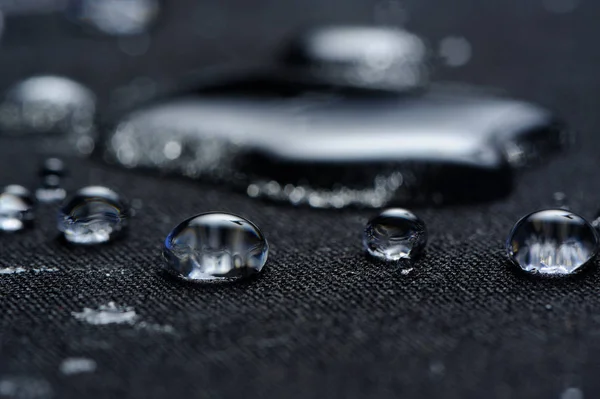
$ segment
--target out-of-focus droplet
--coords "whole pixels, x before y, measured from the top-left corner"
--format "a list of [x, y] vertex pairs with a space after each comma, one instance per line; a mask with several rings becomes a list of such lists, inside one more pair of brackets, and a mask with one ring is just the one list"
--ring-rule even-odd
[[47, 158], [43, 163], [40, 169], [40, 176], [43, 177], [54, 175], [60, 177], [64, 177], [66, 174], [66, 167], [63, 161], [59, 158]]
[[[34, 134], [40, 134], [57, 137], [56, 150], [67, 151], [63, 147], [68, 146], [72, 152], [87, 153], [91, 152], [95, 139], [96, 131], [94, 123], [96, 106], [96, 99], [94, 94], [82, 85], [67, 78], [55, 76], [39, 76], [27, 79], [12, 86], [6, 93], [0, 105], [0, 135], [28, 136]], [[80, 146], [81, 142], [87, 142], [86, 146]]]
[[67, 193], [65, 189], [61, 185], [60, 179], [56, 175], [52, 175], [43, 178], [40, 187], [36, 188], [35, 194], [37, 201], [43, 203], [51, 203], [60, 202], [66, 198]]
[[115, 192], [105, 187], [99, 186], [91, 186], [80, 189], [60, 210], [58, 218], [58, 229], [63, 233], [66, 240], [71, 243], [89, 245], [106, 243], [120, 236], [128, 226], [129, 210], [124, 200]]
[[554, 207], [563, 209], [567, 210], [571, 209], [570, 208], [568, 204], [568, 200], [567, 195], [563, 192], [555, 192], [553, 195]]
[[35, 195], [38, 202], [47, 203], [59, 202], [65, 199], [66, 195], [66, 190], [62, 187], [63, 179], [66, 174], [66, 168], [64, 162], [58, 158], [49, 158], [44, 161], [39, 173], [41, 180], [41, 185], [35, 190]]
[[542, 0], [542, 4], [546, 10], [552, 13], [559, 14], [565, 14], [573, 11], [579, 6], [580, 0]]
[[462, 66], [468, 63], [471, 58], [472, 52], [471, 45], [467, 39], [463, 37], [448, 36], [442, 39], [439, 46], [439, 54], [442, 58], [447, 66], [456, 67]]
[[427, 49], [424, 43], [418, 36], [397, 28], [342, 26], [333, 26], [309, 30], [293, 39], [288, 45], [283, 56], [284, 66], [293, 69], [296, 74], [302, 73], [307, 74], [320, 81], [335, 84], [364, 88], [391, 90], [410, 90], [428, 85]]
[[159, 0], [71, 0], [67, 9], [68, 16], [75, 22], [84, 27], [103, 34], [114, 36], [120, 36], [137, 35], [146, 32], [152, 25], [158, 17], [160, 10], [160, 5]]
[[373, 257], [386, 261], [397, 261], [402, 259], [413, 260], [419, 256], [423, 251], [427, 242], [427, 233], [425, 223], [411, 212], [407, 210], [398, 208], [386, 210], [369, 221], [365, 229], [363, 237], [363, 244], [366, 251]]
[[594, 258], [598, 250], [598, 236], [593, 227], [583, 218], [571, 212], [561, 209], [548, 209], [530, 214], [518, 221], [511, 231], [506, 244], [508, 255], [513, 262], [523, 270], [527, 272], [551, 275], [568, 275], [575, 272]]
[[28, 189], [18, 185], [10, 185], [3, 188], [0, 194], [0, 231], [5, 232], [13, 232], [22, 230], [33, 223], [34, 216], [33, 207], [34, 201]]
[[[510, 192], [513, 180], [513, 169], [528, 165], [531, 159], [545, 159], [563, 147], [562, 126], [549, 111], [534, 105], [477, 91], [463, 92], [436, 86], [419, 96], [360, 94], [338, 91], [314, 90], [316, 86], [273, 84], [253, 81], [233, 83], [228, 87], [182, 96], [136, 110], [115, 123], [104, 139], [105, 159], [129, 168], [150, 168], [197, 178], [207, 178], [239, 187], [250, 196], [321, 208], [341, 208], [351, 206], [374, 207], [418, 202], [467, 201], [496, 198]], [[518, 149], [518, 156], [507, 157], [509, 145]]]
[[268, 244], [260, 230], [252, 223], [246, 219], [235, 215], [224, 213], [208, 213], [195, 216], [180, 223], [166, 238], [163, 254], [167, 270], [187, 279], [194, 280], [234, 279], [249, 276], [260, 272], [267, 261], [268, 253]]

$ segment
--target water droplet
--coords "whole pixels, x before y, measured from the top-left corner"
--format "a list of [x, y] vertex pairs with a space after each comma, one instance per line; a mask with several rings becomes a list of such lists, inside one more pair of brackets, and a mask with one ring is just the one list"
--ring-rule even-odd
[[557, 14], [563, 14], [571, 12], [575, 10], [579, 6], [580, 0], [542, 0], [543, 4], [547, 11]]
[[160, 5], [158, 0], [106, 0], [100, 1], [90, 0], [70, 0], [67, 12], [72, 21], [90, 30], [100, 33], [113, 36], [123, 36], [139, 34], [147, 31], [157, 18], [160, 10]]
[[526, 272], [550, 275], [567, 275], [574, 272], [587, 263], [596, 255], [598, 248], [598, 237], [593, 227], [583, 218], [571, 212], [561, 209], [550, 209], [532, 213], [519, 220], [513, 228], [508, 238], [506, 246], [509, 257], [514, 263]]
[[372, 256], [385, 261], [397, 261], [403, 259], [416, 259], [423, 251], [427, 241], [427, 235], [425, 223], [408, 210], [396, 208], [386, 210], [375, 217], [368, 222], [364, 232], [363, 240], [363, 244], [367, 252]]
[[96, 105], [96, 97], [91, 91], [82, 85], [70, 79], [56, 76], [35, 76], [18, 83], [10, 87], [0, 105], [0, 134], [24, 136], [34, 134], [40, 134], [55, 138], [50, 142], [41, 142], [44, 146], [52, 147], [52, 150], [63, 152], [67, 151], [80, 152], [81, 143], [86, 140], [93, 145], [96, 135], [94, 122]]
[[295, 38], [289, 43], [283, 58], [284, 66], [293, 68], [296, 74], [303, 72], [320, 81], [332, 84], [340, 84], [346, 86], [392, 90], [405, 90], [425, 86], [428, 80], [427, 50], [425, 44], [418, 36], [398, 28], [346, 26], [330, 26], [309, 30]]
[[258, 228], [248, 220], [235, 215], [224, 213], [206, 213], [189, 218], [178, 225], [166, 238], [163, 254], [167, 265], [166, 269], [190, 280], [211, 280], [225, 278], [238, 278], [247, 276], [260, 272], [267, 260], [268, 254], [268, 245], [266, 239]]
[[575, 387], [571, 387], [569, 388], [568, 388], [561, 394], [560, 399], [584, 399], [584, 395], [583, 391], [579, 388]]
[[113, 191], [105, 187], [97, 186], [90, 186], [79, 190], [59, 212], [58, 229], [63, 232], [66, 240], [72, 243], [89, 245], [103, 243], [110, 241], [124, 232], [128, 224], [129, 211], [125, 202]]
[[[267, 87], [252, 92], [239, 87], [232, 92], [215, 93], [170, 100], [137, 110], [116, 123], [104, 140], [105, 158], [129, 168], [147, 168], [228, 183], [245, 191], [249, 196], [317, 207], [334, 208], [353, 206], [372, 207], [394, 204], [437, 201], [440, 197], [444, 202], [484, 200], [508, 194], [514, 183], [513, 164], [508, 165], [503, 146], [508, 142], [519, 144], [523, 160], [546, 158], [561, 148], [560, 130], [552, 114], [534, 105], [479, 93], [460, 93], [443, 88], [429, 91], [415, 97], [338, 95], [324, 106], [320, 99], [301, 97], [301, 87], [284, 86], [293, 94], [291, 99], [262, 82]], [[298, 114], [307, 120], [303, 125], [295, 123]], [[543, 140], [543, 148], [535, 145]], [[507, 113], [511, 118], [499, 118]]]
[[441, 40], [439, 48], [439, 54], [445, 61], [446, 65], [453, 67], [458, 67], [467, 64], [471, 58], [472, 52], [471, 46], [468, 40], [463, 37], [457, 37], [449, 36]]
[[61, 373], [66, 375], [70, 375], [82, 373], [94, 372], [96, 370], [97, 366], [96, 362], [92, 359], [86, 358], [67, 358], [62, 361], [59, 367]]
[[568, 200], [566, 194], [562, 192], [555, 192], [553, 195], [554, 206], [558, 208], [563, 208], [561, 209], [569, 210], [570, 208], [568, 204]]
[[28, 189], [18, 185], [10, 185], [3, 188], [0, 194], [0, 231], [9, 232], [19, 231], [32, 224], [34, 218], [33, 207], [34, 201]]
[[63, 161], [57, 158], [50, 158], [45, 161], [40, 169], [41, 183], [40, 187], [35, 192], [36, 199], [40, 202], [47, 203], [59, 202], [65, 199], [67, 193], [65, 189], [61, 187], [62, 179], [66, 173], [66, 168]]
[[66, 173], [66, 167], [64, 163], [61, 159], [57, 158], [49, 158], [45, 160], [40, 169], [40, 176], [44, 177], [47, 176], [54, 175], [60, 177], [64, 177]]

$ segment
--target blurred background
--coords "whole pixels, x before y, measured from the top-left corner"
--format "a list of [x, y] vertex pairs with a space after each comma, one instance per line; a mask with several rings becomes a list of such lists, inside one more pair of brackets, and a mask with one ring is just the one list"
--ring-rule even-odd
[[99, 96], [101, 107], [116, 102], [127, 102], [137, 89], [146, 95], [179, 82], [186, 74], [225, 64], [267, 63], [282, 45], [283, 41], [307, 26], [325, 24], [372, 24], [402, 27], [421, 35], [441, 62], [434, 75], [436, 79], [463, 81], [506, 89], [510, 93], [560, 110], [570, 120], [580, 120], [591, 111], [589, 97], [594, 84], [583, 78], [596, 69], [600, 54], [592, 40], [597, 28], [594, 20], [598, 7], [594, 2], [582, 0], [486, 1], [465, 0], [460, 2], [395, 0], [381, 1], [259, 1], [251, 3], [233, 0], [210, 2], [186, 0], [167, 2], [136, 0], [140, 8], [156, 7], [154, 16], [132, 17], [153, 20], [139, 34], [134, 27], [127, 34], [100, 32], [73, 23], [73, 11], [65, 16], [66, 1], [3, 0], [0, 7], [3, 11], [2, 62], [0, 66], [0, 87], [5, 88], [12, 83], [35, 74], [56, 74], [68, 76], [89, 86]]
[[[355, 0], [176, 0], [80, 0], [68, 1], [0, 0], [0, 92], [33, 75], [63, 75], [86, 85], [98, 96], [98, 112], [131, 107], [181, 84], [192, 75], [231, 66], [264, 65], [273, 61], [287, 39], [306, 27], [327, 24], [392, 26], [404, 28], [421, 36], [431, 51], [432, 80], [461, 82], [492, 89], [554, 110], [579, 135], [569, 154], [524, 175], [508, 197], [484, 203], [416, 210], [431, 230], [429, 251], [411, 274], [403, 275], [376, 267], [364, 258], [359, 236], [371, 212], [362, 210], [325, 211], [264, 203], [218, 186], [110, 168], [97, 160], [70, 160], [71, 188], [97, 183], [108, 185], [139, 203], [130, 238], [100, 249], [68, 249], [55, 241], [55, 209], [42, 209], [35, 231], [15, 238], [2, 237], [2, 267], [54, 267], [54, 273], [3, 276], [0, 287], [0, 398], [135, 397], [241, 397], [350, 397], [539, 398], [582, 399], [600, 391], [597, 373], [600, 362], [599, 275], [597, 268], [580, 278], [541, 282], [520, 276], [508, 267], [502, 243], [515, 221], [528, 212], [554, 205], [557, 192], [567, 197], [569, 207], [592, 221], [598, 211], [600, 127], [600, 45], [599, 2], [591, 0], [399, 0], [377, 1]], [[218, 209], [241, 214], [258, 223], [270, 239], [272, 257], [260, 278], [241, 286], [200, 288], [166, 279], [158, 273], [162, 239], [176, 223], [198, 212]], [[176, 334], [150, 332], [127, 326], [84, 326], [70, 314], [112, 302], [133, 307], [148, 325], [170, 325]], [[0, 143], [0, 181], [35, 186], [38, 163], [28, 157], [30, 146], [14, 137]], [[62, 360], [83, 355], [98, 364], [94, 372], [75, 377], [58, 372]]]

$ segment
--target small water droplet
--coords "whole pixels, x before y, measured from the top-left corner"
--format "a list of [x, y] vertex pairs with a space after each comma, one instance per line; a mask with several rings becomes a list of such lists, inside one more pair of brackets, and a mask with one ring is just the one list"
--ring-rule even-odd
[[45, 160], [40, 168], [40, 177], [53, 176], [64, 177], [66, 174], [66, 167], [64, 163], [61, 159], [57, 158], [49, 158]]
[[107, 242], [119, 236], [127, 228], [129, 213], [127, 205], [114, 191], [102, 186], [90, 186], [79, 190], [59, 212], [58, 229], [63, 232], [66, 240], [72, 243], [81, 244], [97, 244]]
[[563, 192], [555, 192], [553, 195], [554, 206], [567, 210], [571, 209], [570, 208], [568, 204], [567, 195]]
[[43, 164], [40, 169], [41, 183], [40, 187], [35, 192], [36, 199], [40, 202], [47, 203], [59, 202], [65, 199], [67, 193], [65, 189], [61, 187], [62, 179], [66, 174], [66, 168], [63, 161], [57, 158], [48, 158]]
[[574, 387], [569, 387], [571, 388], [568, 388], [561, 394], [560, 399], [584, 399], [584, 395], [582, 390], [578, 388]]
[[3, 188], [0, 194], [0, 231], [9, 232], [19, 231], [32, 224], [34, 218], [33, 207], [34, 201], [28, 189], [18, 185], [10, 185]]
[[62, 361], [59, 368], [61, 372], [66, 375], [70, 375], [82, 373], [93, 372], [96, 370], [97, 366], [96, 362], [92, 359], [86, 358], [67, 358]]
[[266, 239], [258, 228], [248, 220], [235, 215], [224, 213], [206, 213], [189, 218], [178, 225], [166, 238], [163, 254], [168, 270], [190, 280], [211, 280], [223, 278], [236, 278], [248, 276], [260, 272], [267, 260], [268, 254], [268, 245]]
[[593, 227], [583, 218], [571, 212], [561, 209], [549, 209], [532, 213], [524, 217], [515, 224], [507, 240], [506, 247], [508, 255], [515, 264], [525, 271], [549, 275], [567, 275], [574, 272], [587, 263], [596, 255], [598, 248], [598, 237]]
[[552, 13], [559, 14], [563, 14], [571, 12], [575, 10], [579, 6], [580, 0], [543, 0], [543, 5], [546, 10]]
[[386, 210], [375, 217], [368, 222], [364, 232], [363, 240], [363, 244], [366, 250], [371, 256], [387, 261], [397, 261], [401, 259], [414, 259], [422, 253], [425, 247], [427, 240], [426, 224], [411, 212], [404, 209], [395, 208]]
[[447, 65], [453, 67], [458, 67], [467, 64], [471, 58], [472, 52], [471, 46], [468, 40], [463, 37], [457, 37], [449, 36], [441, 40], [439, 47], [439, 53]]

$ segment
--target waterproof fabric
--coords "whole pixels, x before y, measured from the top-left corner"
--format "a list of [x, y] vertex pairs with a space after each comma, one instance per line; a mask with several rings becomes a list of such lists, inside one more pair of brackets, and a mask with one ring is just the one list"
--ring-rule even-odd
[[[545, 279], [527, 277], [508, 264], [503, 244], [513, 224], [524, 214], [554, 204], [554, 192], [565, 192], [570, 209], [591, 220], [600, 207], [599, 149], [600, 110], [600, 47], [596, 45], [600, 4], [590, 1], [488, 1], [376, 3], [361, 1], [264, 2], [260, 7], [241, 0], [217, 6], [186, 1], [173, 4], [157, 27], [148, 53], [137, 58], [120, 54], [115, 40], [95, 37], [75, 38], [76, 31], [62, 28], [62, 20], [38, 16], [8, 20], [0, 67], [3, 88], [17, 78], [47, 71], [73, 75], [99, 92], [103, 107], [111, 103], [110, 89], [141, 74], [166, 85], [191, 68], [246, 58], [258, 60], [271, 52], [286, 33], [309, 22], [380, 22], [397, 24], [408, 14], [410, 28], [425, 37], [435, 51], [445, 36], [464, 36], [471, 45], [471, 60], [461, 68], [442, 67], [435, 77], [503, 88], [510, 94], [554, 108], [579, 132], [579, 144], [566, 156], [521, 175], [512, 195], [489, 203], [411, 209], [427, 223], [430, 238], [425, 256], [407, 273], [367, 260], [361, 248], [361, 230], [373, 211], [325, 211], [264, 203], [210, 184], [112, 168], [96, 161], [67, 159], [71, 174], [69, 188], [102, 183], [127, 196], [138, 207], [128, 236], [113, 244], [87, 248], [67, 246], [56, 238], [56, 206], [40, 206], [35, 228], [21, 234], [0, 236], [0, 268], [20, 273], [0, 274], [0, 398], [400, 398], [592, 398], [600, 395], [600, 273], [597, 262], [575, 278]], [[263, 274], [249, 281], [223, 285], [196, 285], [174, 279], [160, 271], [162, 241], [173, 226], [188, 216], [217, 209], [245, 216], [262, 228], [272, 248]], [[42, 157], [27, 140], [0, 140], [0, 182], [36, 186], [36, 164]], [[94, 325], [77, 317], [85, 308], [96, 309], [111, 302], [136, 313], [124, 323]], [[74, 373], [72, 358], [92, 359], [96, 370]], [[556, 4], [570, 4], [576, 7], [565, 14], [556, 13]], [[216, 24], [205, 33], [204, 20]], [[29, 40], [31, 52], [18, 45]]]

